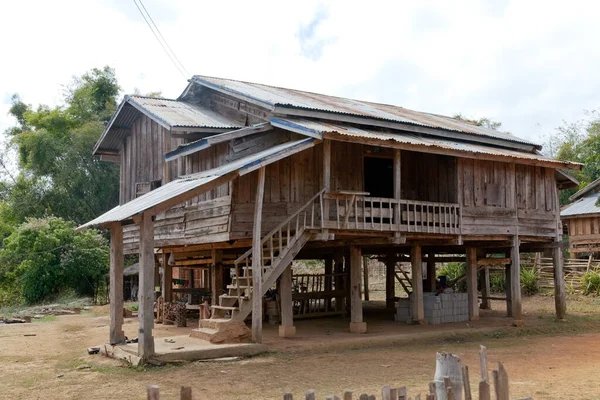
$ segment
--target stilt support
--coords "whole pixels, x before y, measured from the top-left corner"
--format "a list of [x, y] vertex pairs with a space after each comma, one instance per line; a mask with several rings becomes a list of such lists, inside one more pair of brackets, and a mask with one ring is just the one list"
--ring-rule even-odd
[[139, 302], [138, 317], [139, 322], [138, 337], [138, 354], [142, 359], [146, 360], [152, 357], [155, 352], [154, 339], [152, 334], [154, 323], [154, 271], [155, 267], [154, 248], [154, 223], [151, 215], [147, 213], [143, 213], [141, 218], [140, 225], [139, 253], [140, 257], [139, 266], [139, 293], [138, 298]]
[[354, 245], [350, 247], [350, 284], [351, 288], [350, 299], [351, 313], [350, 332], [355, 333], [366, 333], [367, 327], [366, 323], [363, 320], [363, 314], [361, 294], [361, 266], [362, 262], [361, 251], [361, 247]]
[[562, 249], [559, 247], [553, 248], [554, 280], [555, 311], [557, 319], [562, 321], [566, 319], [566, 304], [565, 285], [563, 269], [563, 264], [564, 262], [562, 253]]
[[521, 298], [520, 272], [521, 268], [520, 264], [519, 241], [518, 237], [516, 234], [513, 238], [513, 242], [511, 250], [511, 292], [512, 312], [512, 316], [514, 319], [513, 324], [516, 326], [523, 326]]
[[289, 338], [295, 336], [296, 328], [293, 324], [293, 312], [292, 289], [292, 269], [290, 264], [282, 274], [280, 277], [280, 284], [279, 284], [281, 307], [281, 324], [279, 327], [279, 337]]
[[109, 291], [110, 303], [110, 343], [115, 344], [123, 342], [126, 339], [123, 331], [123, 255], [123, 231], [122, 226], [119, 222], [111, 223], [110, 230], [110, 287]]
[[411, 247], [412, 277], [412, 291], [411, 295], [412, 315], [413, 323], [418, 324], [426, 324], [427, 322], [424, 316], [423, 284], [422, 259], [422, 254], [421, 245], [416, 244]]
[[468, 310], [469, 320], [473, 321], [479, 319], [479, 313], [477, 289], [477, 249], [473, 247], [466, 248], [466, 280], [467, 284], [468, 306]]

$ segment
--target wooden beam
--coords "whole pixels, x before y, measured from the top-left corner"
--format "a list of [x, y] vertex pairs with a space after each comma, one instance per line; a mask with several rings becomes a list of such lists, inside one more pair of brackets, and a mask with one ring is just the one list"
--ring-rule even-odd
[[253, 287], [253, 294], [252, 299], [253, 303], [252, 312], [252, 338], [255, 343], [261, 343], [262, 339], [262, 304], [262, 250], [261, 246], [262, 230], [262, 214], [264, 194], [265, 178], [265, 167], [261, 167], [258, 171], [258, 177], [255, 204], [253, 232], [252, 245], [252, 265]]
[[480, 276], [480, 284], [482, 296], [482, 301], [480, 307], [482, 309], [491, 309], [491, 304], [489, 300], [490, 292], [490, 282], [489, 267], [485, 266], [481, 271]]
[[369, 302], [369, 258], [365, 256], [362, 257], [363, 263], [363, 269], [364, 291], [364, 300]]
[[293, 337], [296, 332], [296, 328], [293, 323], [293, 312], [292, 289], [292, 269], [290, 264], [280, 276], [279, 292], [281, 307], [281, 324], [279, 328], [279, 336], [286, 338]]
[[506, 265], [505, 268], [505, 289], [506, 303], [507, 317], [512, 317], [513, 315], [512, 304], [512, 292], [511, 265]]
[[436, 289], [437, 284], [436, 275], [436, 263], [437, 259], [433, 253], [429, 253], [426, 259], [427, 267], [427, 290], [430, 292], [435, 292], [437, 288]]
[[520, 263], [519, 240], [516, 234], [513, 239], [513, 245], [511, 249], [511, 290], [512, 312], [512, 316], [514, 319], [514, 324], [520, 327], [523, 323], [522, 313], [521, 296], [520, 273], [521, 268]]
[[126, 339], [123, 331], [123, 264], [124, 260], [123, 255], [123, 230], [120, 223], [116, 222], [111, 224], [110, 229], [110, 287], [109, 291], [110, 305], [110, 343], [115, 344], [123, 342]]
[[363, 314], [361, 294], [361, 266], [362, 262], [361, 251], [361, 246], [350, 246], [350, 299], [351, 313], [350, 332], [355, 333], [366, 333], [367, 327], [366, 323], [363, 320]]
[[[564, 260], [561, 247], [557, 247], [553, 249], [554, 280], [555, 308], [556, 316], [559, 321], [564, 321], [566, 318], [566, 297], [563, 267]], [[552, 194], [554, 198], [554, 203], [556, 210], [556, 228], [555, 243], [561, 243], [562, 239], [562, 223], [560, 217], [560, 211], [558, 193], [558, 188], [554, 187]]]
[[[346, 276], [342, 275], [344, 272], [344, 259], [343, 252], [340, 248], [334, 250], [334, 261], [335, 283], [335, 288], [338, 292], [346, 289], [348, 285], [347, 282]], [[339, 312], [344, 311], [344, 300], [345, 296], [341, 297], [335, 297], [335, 310]]]
[[[324, 281], [325, 287], [325, 291], [329, 292], [333, 291], [333, 255], [329, 255], [325, 258], [324, 263], [325, 283]], [[325, 299], [326, 305], [326, 309], [331, 311], [331, 298]]]
[[395, 274], [396, 262], [392, 259], [388, 259], [385, 264], [386, 266], [386, 273], [385, 277], [386, 287], [386, 307], [391, 309], [395, 308]]
[[469, 320], [479, 320], [479, 312], [477, 290], [477, 249], [472, 247], [466, 248], [466, 276], [468, 300], [468, 308]]
[[142, 359], [146, 360], [152, 357], [155, 351], [154, 340], [152, 333], [154, 322], [154, 314], [153, 310], [154, 298], [154, 270], [155, 266], [154, 251], [154, 225], [151, 214], [145, 212], [141, 218], [139, 230], [140, 231], [139, 290], [138, 300], [139, 302], [138, 319], [139, 323], [138, 336], [138, 354]]
[[[327, 139], [323, 141], [323, 185], [326, 189], [325, 193], [329, 193], [331, 190], [331, 141]], [[330, 218], [330, 201], [327, 199], [323, 199], [323, 214], [322, 219], [324, 222], [328, 222]], [[328, 229], [322, 229], [326, 237], [328, 233]]]
[[212, 249], [211, 253], [211, 257], [213, 261], [212, 267], [211, 282], [211, 289], [212, 305], [219, 305], [219, 296], [223, 294], [223, 265], [222, 260], [223, 252], [222, 250]]
[[173, 286], [172, 282], [173, 274], [173, 266], [169, 264], [169, 260], [171, 256], [171, 253], [166, 253], [163, 248], [163, 280], [164, 284], [163, 293], [164, 302], [166, 303], [172, 301], [172, 294]]
[[[401, 199], [401, 149], [394, 149], [393, 172], [393, 181], [394, 195], [394, 199]], [[394, 214], [393, 219], [394, 223], [400, 225], [401, 221], [400, 216], [400, 205], [396, 203], [394, 210]], [[400, 238], [400, 232], [395, 232], [393, 237]]]
[[412, 291], [411, 295], [412, 315], [413, 323], [420, 324], [426, 324], [424, 313], [423, 286], [422, 259], [421, 245], [416, 244], [411, 247], [412, 281]]

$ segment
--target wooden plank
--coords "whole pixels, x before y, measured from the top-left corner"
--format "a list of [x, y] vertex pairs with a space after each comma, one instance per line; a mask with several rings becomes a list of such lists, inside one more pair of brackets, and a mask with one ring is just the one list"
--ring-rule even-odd
[[518, 237], [516, 234], [513, 238], [513, 244], [511, 248], [511, 266], [510, 270], [511, 274], [511, 292], [512, 314], [516, 324], [522, 324], [522, 314], [521, 295], [520, 272], [521, 268], [520, 264], [519, 241]]
[[153, 304], [154, 302], [154, 271], [155, 267], [154, 248], [154, 234], [152, 215], [148, 213], [143, 213], [139, 224], [140, 226], [140, 250], [139, 273], [139, 291], [138, 298], [139, 304], [138, 319], [139, 323], [138, 336], [138, 355], [144, 360], [148, 359], [154, 355], [154, 340], [152, 333], [154, 322]]
[[180, 400], [192, 400], [192, 388], [189, 386], [181, 386], [180, 393]]
[[111, 345], [123, 342], [125, 338], [123, 330], [123, 265], [124, 261], [123, 254], [123, 228], [119, 222], [110, 224], [110, 286], [109, 290], [110, 302], [110, 333], [109, 337]]
[[366, 333], [366, 323], [363, 322], [363, 314], [361, 292], [361, 266], [362, 262], [361, 251], [361, 246], [352, 245], [354, 246], [350, 246], [350, 285], [351, 289], [350, 296], [351, 319], [350, 326], [350, 331], [354, 333]]
[[473, 247], [468, 247], [466, 250], [466, 280], [467, 284], [468, 306], [468, 310], [469, 320], [473, 321], [479, 319], [479, 312], [477, 290], [477, 249]]
[[252, 237], [252, 267], [253, 285], [252, 308], [252, 338], [255, 343], [262, 343], [262, 317], [263, 313], [262, 300], [262, 260], [261, 237], [262, 211], [264, 195], [265, 177], [265, 167], [258, 169], [258, 178], [255, 204], [253, 236]]
[[422, 268], [422, 258], [421, 245], [415, 243], [411, 248], [412, 283], [412, 317], [414, 323], [423, 324], [425, 323], [424, 310], [423, 289]]
[[152, 386], [147, 386], [147, 400], [160, 400], [159, 387], [154, 385], [150, 385]]

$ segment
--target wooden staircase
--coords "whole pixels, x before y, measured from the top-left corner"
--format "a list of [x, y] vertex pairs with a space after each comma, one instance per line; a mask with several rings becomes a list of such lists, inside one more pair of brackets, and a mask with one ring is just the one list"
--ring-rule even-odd
[[412, 282], [410, 278], [407, 273], [403, 270], [401, 266], [396, 266], [395, 274], [396, 280], [400, 283], [404, 290], [408, 295], [410, 295], [412, 291]]
[[[261, 297], [273, 286], [278, 278], [313, 235], [323, 229], [323, 189], [313, 197], [303, 206], [261, 239], [261, 251], [259, 263], [262, 270]], [[226, 287], [229, 293], [219, 296], [219, 305], [213, 305], [211, 319], [205, 320], [200, 320], [200, 328], [192, 332], [192, 336], [203, 338], [216, 344], [220, 332], [230, 329], [229, 325], [240, 327], [252, 311], [252, 297], [256, 294], [254, 290], [252, 264], [254, 255], [251, 248], [234, 261], [234, 274], [231, 284]]]

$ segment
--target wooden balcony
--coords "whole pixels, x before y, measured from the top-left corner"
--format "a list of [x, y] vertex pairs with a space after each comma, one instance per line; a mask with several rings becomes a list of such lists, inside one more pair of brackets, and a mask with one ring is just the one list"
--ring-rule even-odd
[[342, 191], [334, 193], [324, 194], [324, 215], [328, 216], [324, 222], [324, 228], [336, 230], [349, 230], [415, 233], [447, 234], [456, 235], [461, 234], [461, 209], [458, 203], [444, 203], [386, 198], [368, 197], [368, 193]]

